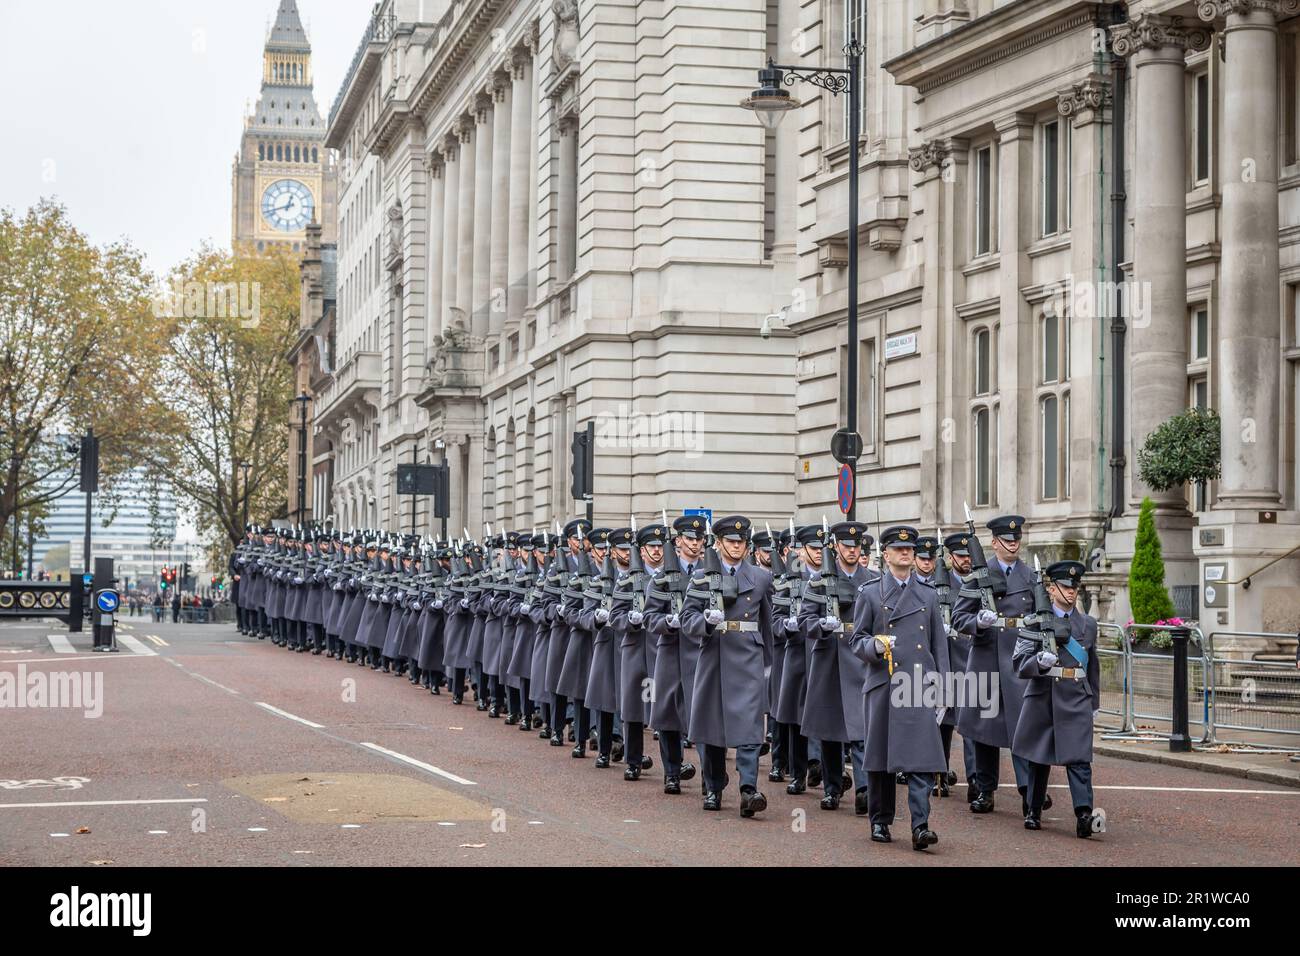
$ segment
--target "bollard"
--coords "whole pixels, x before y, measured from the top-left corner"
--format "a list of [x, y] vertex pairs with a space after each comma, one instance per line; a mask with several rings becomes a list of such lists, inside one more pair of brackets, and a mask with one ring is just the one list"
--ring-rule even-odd
[[1173, 656], [1172, 724], [1169, 748], [1171, 752], [1191, 752], [1191, 744], [1189, 732], [1188, 679], [1188, 645], [1190, 637], [1190, 628], [1178, 628], [1171, 632]]

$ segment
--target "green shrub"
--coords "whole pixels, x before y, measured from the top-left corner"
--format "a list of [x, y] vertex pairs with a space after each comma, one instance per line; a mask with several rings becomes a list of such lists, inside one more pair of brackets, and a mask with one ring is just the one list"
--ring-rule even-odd
[[[1173, 603], [1164, 582], [1165, 574], [1161, 545], [1153, 517], [1154, 504], [1149, 497], [1143, 500], [1139, 516], [1134, 553], [1129, 574], [1129, 593], [1133, 624], [1153, 624], [1174, 618], [1175, 613]], [[1138, 629], [1133, 632], [1134, 640], [1149, 639], [1154, 647], [1168, 647], [1171, 642], [1168, 632], [1154, 632]]]
[[1217, 412], [1211, 409], [1192, 407], [1159, 425], [1146, 439], [1137, 454], [1138, 475], [1146, 485], [1157, 491], [1168, 491], [1189, 482], [1200, 483], [1219, 479], [1221, 472], [1221, 422]]

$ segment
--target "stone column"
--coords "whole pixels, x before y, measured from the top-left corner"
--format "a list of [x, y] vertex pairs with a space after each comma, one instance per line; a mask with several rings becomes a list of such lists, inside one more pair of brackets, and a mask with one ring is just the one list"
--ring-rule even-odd
[[491, 254], [493, 134], [491, 98], [484, 93], [476, 97], [474, 114], [476, 143], [475, 166], [475, 192], [473, 212], [473, 232], [472, 311], [471, 327], [476, 338], [484, 338], [488, 333], [488, 312], [491, 289], [490, 274]]
[[444, 265], [443, 260], [445, 205], [445, 168], [442, 153], [435, 151], [428, 156], [430, 188], [429, 194], [426, 299], [426, 342], [424, 362], [430, 361], [431, 342], [442, 333], [443, 311], [442, 297]]
[[509, 221], [512, 225], [508, 242], [507, 280], [508, 286], [506, 328], [513, 331], [519, 328], [525, 310], [531, 302], [528, 297], [531, 267], [529, 223], [535, 213], [536, 203], [531, 187], [530, 165], [535, 173], [536, 155], [532, 132], [533, 92], [533, 67], [531, 54], [527, 50], [518, 49], [511, 55], [511, 77], [514, 85], [511, 96], [510, 163], [509, 174]]
[[[798, 193], [801, 183], [798, 162], [798, 141], [801, 123], [797, 122], [798, 113], [779, 124], [775, 132], [775, 155], [774, 238], [771, 256], [774, 262], [785, 264], [794, 262], [797, 224]], [[779, 0], [777, 34], [777, 63], [795, 65], [803, 55], [795, 51], [794, 42], [799, 25], [800, 0]], [[783, 278], [793, 286], [794, 271], [792, 266], [784, 265], [779, 268]], [[781, 303], [789, 291], [778, 288], [773, 291]], [[859, 42], [866, 43], [867, 37], [861, 37]]]
[[577, 118], [571, 115], [561, 118], [558, 123], [559, 143], [559, 173], [557, 219], [557, 279], [560, 284], [567, 283], [573, 276], [576, 269], [577, 187]]
[[445, 138], [442, 150], [444, 161], [444, 205], [442, 221], [442, 259], [441, 306], [438, 321], [439, 330], [444, 332], [458, 323], [450, 310], [458, 305], [458, 212], [460, 203], [459, 184], [459, 139], [454, 133]]
[[1218, 140], [1222, 165], [1219, 176], [1222, 197], [1217, 344], [1219, 376], [1218, 405], [1222, 420], [1222, 472], [1215, 508], [1233, 510], [1275, 510], [1280, 503], [1279, 474], [1281, 381], [1279, 319], [1281, 312], [1278, 242], [1278, 14], [1294, 14], [1300, 4], [1275, 0], [1204, 0], [1197, 9], [1202, 20], [1225, 17], [1223, 32], [1228, 55], [1223, 65], [1224, 87], [1222, 126]]
[[[1105, 205], [1116, 188], [1108, 148], [1111, 143], [1109, 78], [1100, 74], [1094, 74], [1058, 93], [1057, 106], [1063, 123], [1071, 123], [1070, 184], [1072, 237], [1070, 255], [1070, 274], [1076, 284], [1103, 277], [1113, 282], [1115, 276], [1097, 270], [1108, 267], [1109, 234], [1106, 228], [1083, 229]], [[1058, 315], [1069, 315], [1071, 368], [1070, 377], [1070, 434], [1061, 435], [1070, 451], [1071, 512], [1081, 516], [1106, 511], [1110, 501], [1096, 499], [1102, 482], [1109, 482], [1109, 470], [1094, 450], [1105, 441], [1107, 423], [1087, 411], [1100, 408], [1109, 401], [1111, 367], [1106, 364], [1104, 378], [1095, 359], [1101, 342], [1109, 343], [1109, 311], [1100, 297], [1092, 297], [1096, 305], [1089, 313], [1079, 308], [1080, 300], [1069, 302], [1062, 300], [1050, 303]], [[1105, 169], [1104, 181], [1098, 176]]]
[[1035, 239], [1033, 191], [1033, 137], [1035, 116], [1028, 113], [1014, 113], [994, 120], [998, 138], [998, 166], [997, 221], [994, 231], [1000, 266], [1000, 322], [997, 335], [996, 358], [997, 427], [998, 451], [994, 458], [995, 476], [991, 476], [993, 493], [991, 505], [1005, 509], [1017, 501], [1037, 501], [1037, 456], [1035, 452], [1039, 418], [1033, 397], [1034, 367], [1032, 361], [1023, 365], [1019, 357], [1036, 355], [1030, 307], [1018, 290], [1032, 282], [1033, 272], [1027, 249]]
[[[528, 137], [529, 159], [529, 178], [528, 195], [529, 199], [527, 264], [528, 288], [525, 309], [526, 314], [533, 316], [538, 297], [540, 203], [539, 184], [541, 153], [538, 144], [538, 133], [540, 126], [541, 101], [538, 94], [537, 71], [534, 66], [533, 78], [529, 91], [530, 123]], [[539, 40], [536, 22], [525, 39], [527, 53], [536, 61]]]
[[458, 318], [467, 330], [472, 330], [473, 281], [475, 252], [475, 209], [476, 157], [475, 124], [472, 117], [462, 116], [456, 126], [460, 142], [459, 171], [460, 184], [458, 209], [457, 268], [459, 275], [457, 286], [456, 303], [462, 314]]
[[[512, 105], [510, 76], [503, 71], [493, 75], [490, 87], [493, 103], [493, 135], [490, 260], [489, 333], [499, 339], [505, 327], [508, 278], [509, 239], [509, 214], [511, 202], [511, 159]], [[504, 343], [500, 354], [504, 360]]]
[[1137, 284], [1125, 298], [1129, 331], [1129, 464], [1132, 505], [1149, 495], [1162, 513], [1187, 513], [1181, 488], [1159, 493], [1145, 486], [1137, 476], [1137, 452], [1154, 428], [1187, 408], [1188, 332], [1186, 266], [1186, 131], [1185, 58], [1187, 51], [1206, 49], [1210, 35], [1197, 25], [1185, 26], [1179, 17], [1143, 14], [1111, 29], [1115, 54], [1133, 58], [1135, 81], [1133, 209], [1135, 218], [1132, 280]]

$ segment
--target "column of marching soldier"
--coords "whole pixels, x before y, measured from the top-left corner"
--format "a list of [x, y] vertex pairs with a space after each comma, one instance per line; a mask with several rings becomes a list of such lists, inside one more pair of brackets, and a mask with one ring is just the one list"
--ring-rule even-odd
[[768, 806], [759, 786], [759, 757], [772, 754], [768, 779], [795, 795], [822, 787], [821, 809], [834, 811], [850, 786], [857, 815], [870, 815], [872, 841], [890, 843], [897, 785], [906, 785], [914, 849], [923, 850], [939, 841], [929, 824], [930, 799], [948, 797], [957, 780], [948, 760], [954, 728], [962, 731], [969, 811], [993, 812], [1001, 750], [1010, 749], [1026, 829], [1040, 830], [1050, 765], [1065, 766], [1080, 838], [1100, 828], [1093, 810], [1091, 768], [1093, 719], [1099, 705], [1096, 621], [1075, 606], [1084, 566], [1067, 560], [1035, 573], [1019, 557], [1024, 518], [1010, 514], [989, 521], [995, 560], [987, 561], [973, 525], [940, 541], [903, 524], [884, 530], [878, 547], [860, 522], [758, 531], [741, 515], [709, 523], [698, 516], [618, 529], [594, 528], [582, 518], [542, 534], [515, 533], [436, 543], [415, 536], [253, 528], [231, 558], [240, 630], [287, 648], [394, 673], [461, 706], [469, 682], [478, 710], [584, 758], [593, 748], [599, 769], [625, 760], [624, 780], [637, 781], [654, 763], [643, 751], [647, 728], [657, 736], [667, 795], [696, 775], [683, 750], [693, 746], [700, 755], [704, 810], [718, 811], [728, 783], [727, 751], [734, 748], [742, 816], [751, 817]]

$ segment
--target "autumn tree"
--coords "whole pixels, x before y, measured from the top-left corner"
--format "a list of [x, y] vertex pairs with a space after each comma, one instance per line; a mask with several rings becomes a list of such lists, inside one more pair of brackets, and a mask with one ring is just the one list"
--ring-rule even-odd
[[[219, 562], [243, 536], [244, 498], [251, 519], [264, 519], [285, 505], [289, 410], [293, 391], [293, 370], [285, 358], [297, 334], [300, 305], [299, 259], [286, 253], [255, 255], [243, 250], [233, 253], [206, 247], [174, 271], [162, 300], [166, 357], [160, 379], [157, 417], [166, 440], [158, 443], [155, 462], [195, 510], [198, 531], [210, 546], [210, 559]], [[240, 462], [249, 464], [247, 488]]]
[[112, 499], [116, 479], [141, 461], [142, 451], [152, 438], [144, 415], [156, 381], [160, 344], [151, 309], [151, 280], [139, 252], [123, 241], [97, 248], [70, 221], [65, 207], [45, 199], [20, 216], [9, 209], [0, 209], [0, 537], [16, 514], [23, 521], [44, 517], [51, 503], [77, 486], [77, 438], [91, 427], [101, 440], [100, 474], [102, 490]]

